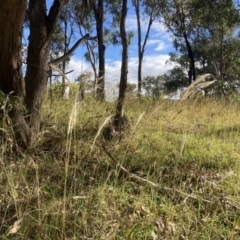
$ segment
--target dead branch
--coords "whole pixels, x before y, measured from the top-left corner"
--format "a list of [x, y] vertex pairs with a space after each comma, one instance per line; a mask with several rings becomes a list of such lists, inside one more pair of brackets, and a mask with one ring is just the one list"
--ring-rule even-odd
[[[52, 74], [53, 77], [57, 77], [62, 76], [61, 74], [57, 75], [59, 74]], [[71, 70], [65, 73], [64, 74], [66, 75], [73, 72], [75, 70]]]
[[[146, 183], [150, 185], [156, 189], [161, 193], [170, 192], [176, 193], [183, 196], [187, 198], [196, 199], [194, 200], [199, 200], [199, 197], [192, 194], [188, 194], [179, 190], [174, 188], [164, 187], [149, 180], [148, 180], [130, 172], [120, 164], [117, 161], [112, 155], [106, 148], [106, 147], [102, 145], [101, 147], [109, 158], [118, 166], [119, 166], [120, 170], [126, 174], [129, 178], [138, 182], [142, 182]], [[207, 199], [203, 199], [202, 197], [201, 201], [207, 203], [214, 203], [216, 202]]]
[[63, 73], [58, 67], [53, 64], [50, 64], [49, 62], [49, 68], [52, 70], [56, 71], [62, 76], [69, 82], [71, 81], [65, 76], [67, 75]]

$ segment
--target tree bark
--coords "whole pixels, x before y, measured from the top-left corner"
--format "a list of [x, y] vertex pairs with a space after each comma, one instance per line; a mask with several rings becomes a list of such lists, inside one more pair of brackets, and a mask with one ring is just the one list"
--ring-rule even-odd
[[50, 62], [50, 64], [55, 64], [53, 65], [59, 64], [59, 63], [64, 61], [65, 60], [69, 57], [71, 56], [78, 47], [80, 45], [86, 41], [89, 40], [96, 40], [96, 37], [90, 37], [90, 36], [87, 32], [87, 34], [77, 41], [71, 48], [72, 49], [70, 49], [62, 56]]
[[96, 97], [97, 85], [97, 76], [96, 61], [96, 56], [94, 52], [94, 48], [87, 42], [86, 41], [86, 46], [88, 50], [89, 57], [89, 61], [92, 67], [94, 74], [94, 97]]
[[[187, 1], [182, 1], [175, 0], [173, 1], [167, 2], [163, 3], [163, 7], [165, 4], [165, 8], [164, 11], [166, 12], [166, 16], [164, 17], [165, 23], [168, 27], [171, 32], [177, 37], [180, 37], [184, 39], [190, 62], [190, 64], [188, 73], [188, 77], [189, 85], [193, 82], [192, 81], [196, 79], [195, 67], [194, 56], [191, 45], [188, 39], [187, 33], [188, 31], [189, 21], [188, 16], [185, 10], [187, 6]], [[170, 14], [167, 13], [170, 12]]]
[[31, 140], [31, 133], [29, 128], [26, 122], [24, 117], [23, 106], [23, 99], [25, 94], [24, 85], [24, 81], [22, 73], [22, 30], [23, 22], [26, 10], [27, 0], [1, 0], [0, 9], [0, 14], [1, 18], [0, 25], [0, 31], [1, 35], [0, 42], [0, 90], [5, 94], [10, 94], [13, 96], [11, 104], [11, 109], [8, 113], [12, 121], [14, 131], [16, 140], [19, 146], [26, 148], [30, 144]]
[[142, 45], [142, 41], [141, 34], [142, 36], [141, 27], [140, 5], [140, 1], [139, 0], [135, 0], [133, 1], [134, 5], [137, 19], [138, 35], [138, 76], [138, 94], [139, 98], [141, 96], [142, 82], [142, 66], [143, 58], [146, 46], [147, 40], [149, 36], [150, 30], [153, 22], [156, 15], [156, 12], [154, 15], [154, 11], [155, 11], [157, 6], [154, 6], [150, 14], [148, 25], [146, 33], [143, 44]]
[[[64, 56], [68, 50], [68, 46], [69, 44], [67, 36], [67, 27], [68, 27], [67, 23], [68, 23], [66, 19], [66, 15], [65, 13], [64, 20], [64, 52], [63, 50]], [[66, 85], [65, 80], [65, 76], [62, 76], [62, 97], [64, 96]], [[65, 74], [66, 66], [66, 60], [64, 60], [62, 64], [62, 70], [63, 74]]]
[[104, 100], [105, 96], [105, 71], [105, 47], [103, 39], [103, 21], [104, 13], [103, 0], [98, 0], [98, 4], [96, 5], [93, 1], [92, 4], [93, 6], [96, 23], [96, 27], [98, 43], [99, 63], [99, 71], [97, 80], [97, 84], [96, 95], [97, 99], [101, 101]]
[[189, 86], [192, 82], [192, 81], [196, 80], [195, 64], [193, 52], [190, 44], [188, 40], [188, 38], [186, 32], [185, 33], [184, 31], [183, 36], [185, 40], [187, 50], [189, 59], [190, 59], [190, 65], [188, 74], [189, 78]]
[[141, 30], [140, 15], [140, 11], [139, 0], [135, 0], [134, 3], [137, 20], [138, 32], [138, 59], [139, 63], [138, 64], [138, 94], [139, 98], [141, 96], [142, 74], [142, 62], [143, 58], [142, 49]]
[[27, 60], [27, 68], [25, 80], [26, 84], [26, 95], [25, 102], [28, 112], [28, 123], [32, 131], [33, 139], [37, 138], [39, 131], [41, 116], [41, 108], [47, 83], [48, 60], [50, 49], [50, 44], [56, 23], [61, 9], [65, 2], [60, 0], [54, 0], [47, 16], [46, 1], [44, 0], [29, 0], [29, 9], [30, 31], [28, 51]]
[[116, 109], [116, 113], [114, 121], [114, 125], [115, 131], [119, 133], [123, 130], [124, 120], [123, 106], [125, 98], [127, 84], [128, 66], [128, 40], [126, 32], [125, 25], [127, 13], [127, 0], [123, 0], [122, 7], [120, 25], [120, 38], [121, 36], [123, 50], [122, 51], [122, 62], [120, 80], [118, 101]]

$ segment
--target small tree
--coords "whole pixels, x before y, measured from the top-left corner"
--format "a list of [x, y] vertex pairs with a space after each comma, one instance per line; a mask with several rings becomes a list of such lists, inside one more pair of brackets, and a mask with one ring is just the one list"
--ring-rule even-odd
[[152, 25], [156, 17], [159, 13], [160, 6], [154, 1], [148, 1], [144, 3], [146, 8], [145, 10], [146, 12], [149, 16], [147, 30], [142, 44], [142, 37], [141, 18], [141, 10], [140, 6], [143, 1], [139, 0], [132, 0], [135, 10], [137, 19], [138, 47], [138, 96], [141, 96], [142, 82], [142, 63], [145, 50], [150, 31]]
[[163, 76], [159, 76], [155, 77], [151, 76], [148, 76], [144, 78], [142, 82], [143, 84], [143, 88], [146, 92], [145, 95], [153, 98], [157, 98], [162, 95], [162, 94], [164, 90], [164, 85], [165, 77]]
[[127, 14], [127, 0], [123, 0], [122, 5], [121, 15], [120, 24], [120, 34], [122, 45], [122, 62], [120, 79], [118, 100], [116, 108], [116, 112], [113, 125], [115, 133], [119, 134], [123, 131], [124, 127], [125, 118], [123, 110], [123, 108], [126, 92], [127, 85], [128, 65], [128, 45], [129, 43], [125, 27], [126, 18]]

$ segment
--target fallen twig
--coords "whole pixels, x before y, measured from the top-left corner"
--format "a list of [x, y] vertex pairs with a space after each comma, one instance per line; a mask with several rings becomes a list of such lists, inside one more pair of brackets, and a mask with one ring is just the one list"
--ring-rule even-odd
[[[167, 192], [174, 192], [191, 199], [199, 200], [200, 199], [199, 197], [192, 194], [188, 194], [179, 190], [175, 188], [164, 187], [149, 180], [148, 180], [130, 172], [120, 164], [117, 161], [112, 155], [106, 148], [106, 147], [102, 145], [101, 147], [109, 158], [118, 166], [119, 166], [120, 170], [127, 174], [130, 179], [140, 182], [144, 182], [147, 183], [158, 190], [158, 191], [162, 193]], [[207, 199], [201, 198], [201, 201], [207, 203], [215, 203], [215, 201], [212, 201]]]

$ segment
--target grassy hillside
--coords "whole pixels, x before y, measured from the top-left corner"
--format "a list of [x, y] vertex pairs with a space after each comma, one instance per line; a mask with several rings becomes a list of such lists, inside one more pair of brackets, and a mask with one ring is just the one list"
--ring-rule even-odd
[[240, 239], [240, 143], [239, 139], [240, 127], [240, 105], [236, 102], [209, 100], [183, 102], [171, 101], [161, 101], [157, 102], [147, 101], [127, 100], [125, 111], [129, 121], [129, 129], [121, 140], [103, 140], [104, 129], [114, 112], [114, 103], [97, 103], [89, 97], [85, 102], [76, 104], [65, 100], [46, 101], [43, 113], [42, 134], [35, 146], [26, 153], [15, 154], [11, 149], [12, 141], [11, 131], [4, 124], [1, 130], [6, 135], [1, 147], [0, 164], [0, 239], [12, 239], [16, 240], [39, 239], [134, 239]]

